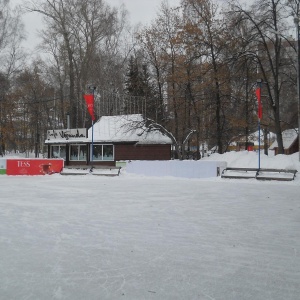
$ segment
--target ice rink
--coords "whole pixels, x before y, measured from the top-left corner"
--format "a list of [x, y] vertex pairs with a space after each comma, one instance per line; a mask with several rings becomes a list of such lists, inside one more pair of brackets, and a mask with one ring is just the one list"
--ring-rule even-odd
[[261, 182], [246, 180], [158, 178], [135, 176], [122, 176], [114, 178], [91, 176], [74, 176], [48, 175], [31, 177], [12, 176], [0, 176], [0, 299], [6, 300], [35, 299], [60, 299], [81, 300], [128, 299], [132, 300], [153, 299], [219, 299], [225, 300], [264, 299], [293, 300], [300, 298], [300, 187], [299, 180], [287, 183], [271, 182]]

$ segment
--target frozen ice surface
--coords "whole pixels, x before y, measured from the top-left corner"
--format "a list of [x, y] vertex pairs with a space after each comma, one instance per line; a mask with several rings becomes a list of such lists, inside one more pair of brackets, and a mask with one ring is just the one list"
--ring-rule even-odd
[[250, 179], [246, 181], [235, 180], [160, 178], [125, 175], [111, 178], [94, 176], [63, 176], [59, 175], [27, 177], [21, 176], [0, 176], [0, 300], [36, 299], [58, 299], [83, 300], [127, 299], [134, 300], [151, 299], [172, 300], [176, 299], [269, 300], [299, 300], [300, 290], [300, 179], [290, 182], [260, 182]]

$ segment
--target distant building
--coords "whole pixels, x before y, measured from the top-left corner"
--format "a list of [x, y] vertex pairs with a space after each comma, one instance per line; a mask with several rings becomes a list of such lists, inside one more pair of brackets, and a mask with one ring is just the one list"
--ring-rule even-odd
[[[282, 132], [283, 145], [284, 149], [284, 154], [291, 154], [295, 153], [299, 151], [299, 142], [298, 129], [289, 129]], [[278, 144], [276, 139], [273, 144], [270, 146], [270, 150], [274, 150], [276, 156], [278, 153]]]
[[84, 128], [78, 129], [48, 130], [47, 135], [47, 139], [44, 143], [48, 145], [48, 158], [63, 158], [65, 161], [65, 165], [107, 165], [111, 166], [115, 165], [116, 161], [129, 160], [171, 160], [171, 150], [172, 140], [161, 132], [157, 131], [152, 131], [144, 125], [142, 115], [138, 114], [133, 115], [103, 116], [88, 131]]
[[245, 150], [252, 151], [256, 151], [259, 149], [259, 145], [260, 145], [260, 149], [264, 149], [265, 147], [269, 148], [269, 146], [275, 139], [275, 134], [271, 132], [265, 132], [261, 129], [260, 136], [260, 143], [259, 140], [259, 133], [258, 131], [250, 133], [247, 137], [244, 135], [239, 136], [234, 138], [228, 147], [228, 151], [241, 151]]

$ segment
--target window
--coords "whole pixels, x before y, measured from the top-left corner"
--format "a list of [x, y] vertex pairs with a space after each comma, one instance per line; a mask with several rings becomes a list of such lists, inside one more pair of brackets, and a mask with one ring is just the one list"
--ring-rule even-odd
[[87, 157], [87, 149], [86, 145], [70, 145], [70, 161], [86, 161]]
[[112, 145], [107, 145], [95, 144], [97, 145], [93, 145], [93, 161], [113, 161], [114, 159], [114, 146]]
[[50, 154], [51, 158], [64, 158], [62, 159], [66, 160], [66, 146], [64, 145], [54, 145], [52, 146], [51, 147]]
[[93, 160], [96, 161], [102, 160], [102, 145], [94, 145], [93, 148]]
[[113, 150], [113, 145], [103, 145], [103, 160], [112, 160], [114, 159]]

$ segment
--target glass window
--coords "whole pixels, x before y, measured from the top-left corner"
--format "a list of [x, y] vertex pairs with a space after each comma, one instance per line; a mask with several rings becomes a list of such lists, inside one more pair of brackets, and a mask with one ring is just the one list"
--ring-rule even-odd
[[93, 160], [96, 161], [102, 160], [102, 145], [94, 145], [93, 148]]
[[87, 146], [85, 145], [70, 145], [70, 160], [74, 160], [73, 161], [77, 160], [82, 161], [86, 161], [87, 157]]
[[109, 161], [113, 161], [114, 159], [114, 146], [112, 145], [107, 145], [95, 144], [97, 145], [93, 145], [93, 161], [104, 161], [102, 160]]
[[59, 146], [51, 146], [51, 158], [59, 158], [60, 156], [59, 152], [60, 152], [59, 150]]
[[103, 145], [103, 160], [110, 160], [110, 161], [114, 159], [113, 156], [113, 145]]
[[51, 158], [61, 158], [66, 159], [66, 146], [64, 145], [54, 145], [52, 146], [51, 147]]
[[62, 159], [66, 160], [66, 146], [60, 146], [60, 158], [64, 158]]
[[77, 146], [79, 147], [79, 160], [82, 161], [86, 161], [87, 157], [87, 149], [86, 145], [81, 145]]
[[78, 150], [78, 145], [71, 145], [70, 148], [70, 160], [78, 160], [78, 152], [79, 148]]

